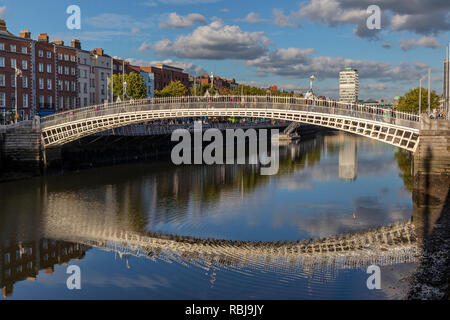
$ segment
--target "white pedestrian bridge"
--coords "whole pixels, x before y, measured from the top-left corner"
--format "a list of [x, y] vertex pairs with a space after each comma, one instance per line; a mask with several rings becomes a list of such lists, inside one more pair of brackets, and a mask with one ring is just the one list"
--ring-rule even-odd
[[57, 147], [97, 133], [116, 128], [150, 121], [181, 118], [206, 117], [236, 117], [259, 118], [290, 121], [320, 126], [344, 131], [360, 135], [399, 147], [415, 153], [419, 142], [420, 116], [418, 115], [355, 104], [351, 104], [325, 100], [310, 100], [302, 98], [263, 96], [216, 96], [214, 97], [179, 97], [157, 98], [112, 103], [71, 110], [40, 118], [40, 125], [42, 137], [42, 143], [45, 148], [52, 147]]

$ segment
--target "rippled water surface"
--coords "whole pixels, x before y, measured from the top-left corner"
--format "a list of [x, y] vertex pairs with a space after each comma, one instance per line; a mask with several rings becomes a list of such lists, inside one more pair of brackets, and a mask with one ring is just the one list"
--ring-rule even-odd
[[[1, 205], [0, 214], [0, 284], [4, 298], [75, 299], [81, 298], [148, 299], [401, 299], [408, 287], [408, 278], [416, 267], [416, 249], [414, 239], [405, 240], [409, 235], [413, 212], [410, 155], [387, 145], [350, 135], [329, 133], [297, 143], [280, 147], [280, 173], [275, 176], [260, 176], [257, 166], [172, 166], [167, 159], [144, 163], [94, 169], [35, 179], [0, 184]], [[67, 265], [79, 265], [82, 273], [82, 290], [72, 292], [66, 288]], [[381, 265], [382, 290], [368, 290], [366, 267], [374, 263]], [[401, 233], [400, 240], [388, 238]]]

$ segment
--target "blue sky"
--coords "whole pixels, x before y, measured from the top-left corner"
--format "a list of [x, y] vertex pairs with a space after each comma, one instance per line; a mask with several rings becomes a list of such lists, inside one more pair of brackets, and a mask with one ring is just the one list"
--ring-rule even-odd
[[[126, 1], [0, 0], [0, 16], [6, 20], [9, 31], [18, 34], [22, 29], [29, 28], [35, 40], [39, 33], [47, 32], [51, 39], [62, 38], [67, 41], [73, 38], [81, 39], [83, 49], [104, 48], [107, 54], [128, 59], [135, 63], [144, 65], [164, 61], [184, 68], [191, 73], [213, 72], [218, 75], [261, 86], [276, 84], [287, 89], [306, 89], [310, 74], [316, 75], [316, 93], [334, 97], [338, 96], [338, 72], [342, 67], [351, 66], [360, 70], [360, 99], [381, 98], [390, 99], [418, 85], [419, 77], [426, 76], [428, 67], [432, 68], [432, 87], [440, 94], [442, 90], [442, 67], [446, 44], [450, 39], [449, 0], [315, 0], [267, 2], [251, 0], [130, 0]], [[66, 8], [74, 3], [81, 8], [82, 21], [81, 30], [69, 30], [66, 26], [67, 15]], [[372, 4], [378, 5], [382, 11], [381, 30], [374, 32], [366, 28], [366, 21], [370, 14], [365, 11]]]

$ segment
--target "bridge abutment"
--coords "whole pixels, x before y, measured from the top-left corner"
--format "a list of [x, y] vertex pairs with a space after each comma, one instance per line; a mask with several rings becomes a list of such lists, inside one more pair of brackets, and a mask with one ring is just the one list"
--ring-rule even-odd
[[25, 121], [16, 125], [3, 128], [0, 134], [0, 142], [1, 164], [4, 171], [29, 172], [37, 174], [40, 172], [43, 162], [42, 154], [43, 150], [41, 142], [41, 130], [38, 121]]

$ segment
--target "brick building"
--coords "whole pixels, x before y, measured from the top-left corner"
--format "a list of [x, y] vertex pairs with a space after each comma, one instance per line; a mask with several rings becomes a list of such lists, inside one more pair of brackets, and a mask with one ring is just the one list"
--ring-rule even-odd
[[57, 105], [55, 109], [59, 111], [73, 109], [78, 107], [78, 57], [77, 50], [71, 47], [65, 46], [63, 41], [58, 39], [58, 40], [53, 41], [55, 48], [57, 73], [56, 74], [56, 93]]
[[190, 87], [189, 75], [183, 72], [183, 69], [161, 64], [157, 64], [156, 66], [152, 66], [146, 67], [146, 71], [154, 74], [155, 82], [155, 90], [161, 90], [165, 87], [172, 81], [179, 81], [188, 88]]
[[[14, 111], [17, 100], [17, 106], [19, 120], [25, 120], [31, 118], [32, 94], [32, 85], [31, 85], [33, 69], [32, 62], [32, 41], [29, 39], [21, 38], [14, 35], [7, 30], [5, 21], [0, 19], [0, 120], [6, 121], [5, 119], [14, 120]], [[16, 68], [21, 71], [21, 76], [17, 75], [17, 89], [16, 87]], [[16, 100], [16, 88], [17, 90], [17, 98]]]

